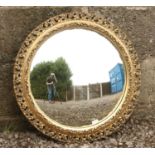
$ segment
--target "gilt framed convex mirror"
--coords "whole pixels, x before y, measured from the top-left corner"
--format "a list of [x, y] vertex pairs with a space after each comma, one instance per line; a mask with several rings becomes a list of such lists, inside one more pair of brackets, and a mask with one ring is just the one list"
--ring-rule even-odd
[[140, 67], [136, 53], [130, 42], [124, 34], [114, 25], [101, 17], [76, 12], [72, 13], [63, 14], [53, 17], [42, 23], [29, 34], [23, 43], [16, 58], [14, 69], [14, 89], [17, 101], [23, 113], [34, 126], [41, 132], [50, 137], [60, 141], [72, 142], [91, 141], [98, 139], [110, 134], [118, 129], [121, 124], [125, 122], [133, 110], [139, 92], [140, 82]]

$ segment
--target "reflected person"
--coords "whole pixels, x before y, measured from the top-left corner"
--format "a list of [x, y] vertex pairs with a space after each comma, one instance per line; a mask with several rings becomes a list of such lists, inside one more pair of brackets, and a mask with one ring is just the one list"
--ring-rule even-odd
[[57, 79], [55, 75], [55, 73], [51, 73], [47, 78], [46, 82], [48, 94], [48, 101], [51, 102], [53, 100], [56, 93], [56, 89], [55, 84], [57, 83]]

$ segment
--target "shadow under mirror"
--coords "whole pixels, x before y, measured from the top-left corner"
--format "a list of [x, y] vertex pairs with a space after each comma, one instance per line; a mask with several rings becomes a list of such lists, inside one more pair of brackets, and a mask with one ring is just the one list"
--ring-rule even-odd
[[123, 63], [116, 48], [107, 39], [95, 32], [87, 30], [81, 29], [73, 29], [71, 30], [65, 30], [53, 36], [46, 41], [42, 45], [38, 50], [32, 62], [30, 76], [31, 91], [36, 102], [40, 108], [47, 116], [61, 124], [71, 126], [78, 127], [87, 125], [96, 124], [111, 112], [117, 103], [122, 94], [125, 78]]

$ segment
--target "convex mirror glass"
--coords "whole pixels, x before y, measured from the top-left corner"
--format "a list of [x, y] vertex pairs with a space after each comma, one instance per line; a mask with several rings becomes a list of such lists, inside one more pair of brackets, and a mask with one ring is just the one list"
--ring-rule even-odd
[[124, 87], [125, 79], [125, 74], [124, 65], [117, 50], [110, 41], [105, 38], [99, 34], [95, 32], [89, 30], [81, 29], [71, 29], [62, 31], [54, 35], [44, 42], [37, 51], [35, 55], [31, 64], [30, 75], [30, 85], [31, 91], [36, 103], [43, 112], [51, 119], [61, 124], [69, 126], [79, 127], [98, 123], [100, 121], [110, 113], [116, 105], [120, 98]]

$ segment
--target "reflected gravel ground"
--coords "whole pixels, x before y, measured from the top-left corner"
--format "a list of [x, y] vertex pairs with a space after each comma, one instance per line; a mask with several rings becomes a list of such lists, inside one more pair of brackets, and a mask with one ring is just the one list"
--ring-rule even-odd
[[106, 95], [100, 98], [98, 98], [87, 100], [74, 101], [62, 102], [55, 102], [52, 104], [47, 101], [40, 100], [36, 100], [41, 110], [43, 110], [47, 116], [48, 116], [52, 119], [62, 124], [72, 126], [83, 126], [92, 124], [93, 119], [94, 120], [98, 120], [97, 121], [102, 119], [106, 116], [107, 116], [109, 112], [111, 112], [117, 103], [122, 94], [123, 93], [116, 93], [118, 94]]

